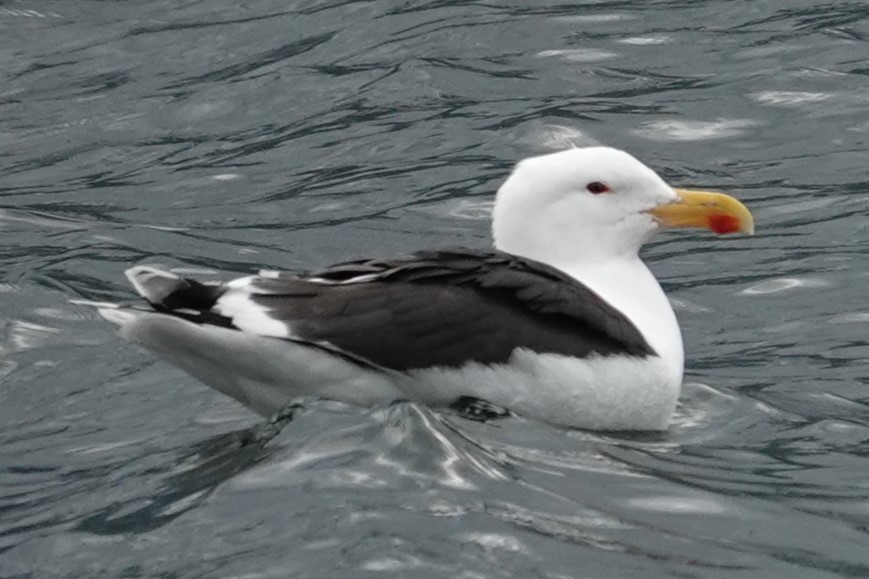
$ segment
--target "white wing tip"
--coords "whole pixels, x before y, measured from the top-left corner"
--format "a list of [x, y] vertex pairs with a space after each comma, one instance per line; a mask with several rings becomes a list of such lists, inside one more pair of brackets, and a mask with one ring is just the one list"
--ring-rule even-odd
[[128, 279], [138, 294], [147, 300], [152, 303], [160, 303], [166, 296], [167, 280], [170, 287], [174, 286], [174, 282], [181, 280], [179, 276], [173, 273], [150, 266], [136, 266], [126, 270], [125, 275]]

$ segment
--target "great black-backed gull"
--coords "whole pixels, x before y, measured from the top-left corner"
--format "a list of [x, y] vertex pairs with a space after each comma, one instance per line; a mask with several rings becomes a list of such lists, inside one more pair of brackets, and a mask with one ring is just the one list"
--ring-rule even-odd
[[359, 405], [379, 405], [401, 398], [441, 408], [465, 397], [484, 400], [522, 415], [565, 426], [592, 429], [658, 430], [666, 428], [677, 402], [683, 376], [683, 343], [675, 315], [657, 280], [637, 255], [642, 244], [660, 227], [701, 227], [720, 233], [753, 232], [753, 218], [747, 208], [734, 198], [717, 193], [672, 189], [653, 171], [625, 152], [605, 147], [573, 148], [521, 161], [497, 193], [492, 226], [495, 250], [462, 249], [426, 250], [407, 257], [348, 262], [303, 275], [267, 271], [221, 284], [199, 282], [148, 266], [133, 267], [125, 273], [151, 309], [102, 304], [101, 315], [120, 326], [121, 336], [142, 346], [260, 414], [270, 415], [298, 396], [317, 396]]

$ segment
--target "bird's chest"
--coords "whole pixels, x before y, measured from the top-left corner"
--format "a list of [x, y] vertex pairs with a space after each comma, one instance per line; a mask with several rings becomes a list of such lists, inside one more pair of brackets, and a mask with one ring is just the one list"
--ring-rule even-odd
[[523, 416], [575, 428], [619, 430], [665, 429], [675, 408], [681, 380], [663, 360], [656, 356], [644, 358], [615, 356], [596, 356], [580, 359], [554, 354], [542, 354], [518, 349], [507, 364], [487, 365], [471, 363], [459, 368], [437, 368], [409, 372], [399, 387], [411, 398], [435, 406], [449, 405], [462, 396], [470, 396], [486, 400]]

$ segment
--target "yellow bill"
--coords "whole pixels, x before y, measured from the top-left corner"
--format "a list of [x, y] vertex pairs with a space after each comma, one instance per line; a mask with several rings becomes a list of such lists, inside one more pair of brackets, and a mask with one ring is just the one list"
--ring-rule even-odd
[[679, 198], [673, 202], [648, 211], [662, 226], [670, 228], [707, 228], [719, 234], [740, 232], [754, 234], [754, 220], [752, 214], [744, 204], [731, 196], [719, 193], [682, 189], [674, 189]]

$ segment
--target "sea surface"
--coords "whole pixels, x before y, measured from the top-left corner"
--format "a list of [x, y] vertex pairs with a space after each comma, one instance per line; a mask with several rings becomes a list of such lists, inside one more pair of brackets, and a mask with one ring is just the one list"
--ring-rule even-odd
[[[763, 0], [436, 1], [0, 0], [0, 577], [77, 577], [172, 578], [397, 577], [432, 578], [543, 577], [820, 578], [869, 576], [869, 4], [863, 1]], [[757, 220], [756, 236], [719, 238], [696, 230], [661, 233], [643, 252], [678, 311], [687, 349], [686, 383], [671, 428], [657, 435], [570, 431], [520, 417], [485, 423], [407, 403], [362, 409], [320, 400], [302, 400], [269, 422], [121, 339], [92, 310], [69, 301], [133, 299], [123, 269], [148, 262], [216, 280], [267, 268], [301, 271], [353, 257], [396, 255], [441, 244], [486, 247], [492, 195], [514, 163], [525, 156], [593, 142], [627, 149], [675, 185], [727, 190], [749, 204]]]

